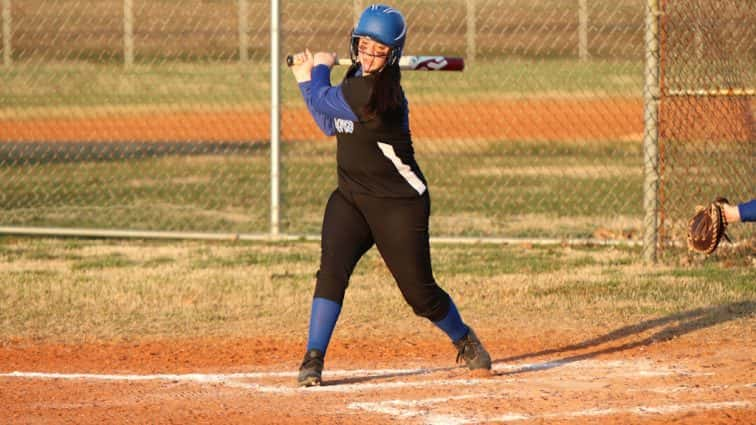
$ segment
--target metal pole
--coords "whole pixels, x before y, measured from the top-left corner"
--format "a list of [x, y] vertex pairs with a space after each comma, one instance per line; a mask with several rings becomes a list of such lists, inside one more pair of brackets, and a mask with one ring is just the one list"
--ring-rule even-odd
[[124, 19], [123, 23], [124, 27], [124, 63], [125, 67], [129, 67], [133, 65], [134, 61], [134, 49], [133, 26], [133, 0], [124, 0], [123, 7], [124, 15]]
[[248, 0], [238, 0], [238, 22], [239, 44], [239, 55], [241, 64], [246, 64], [249, 60], [249, 20], [248, 16], [249, 16]]
[[270, 214], [271, 226], [270, 230], [271, 236], [278, 236], [280, 232], [280, 198], [279, 189], [280, 167], [280, 154], [279, 150], [280, 136], [280, 97], [279, 88], [280, 78], [279, 27], [280, 21], [278, 0], [271, 0], [271, 22], [270, 26], [271, 50], [270, 58], [271, 66], [271, 116], [270, 114], [271, 128], [271, 197]]
[[579, 0], [578, 24], [579, 52], [579, 59], [582, 61], [589, 59], [588, 42], [588, 9], [587, 0]]
[[2, 16], [3, 38], [3, 62], [5, 66], [10, 66], [12, 63], [12, 51], [11, 40], [12, 28], [11, 5], [11, 0], [2, 0]]
[[466, 12], [466, 56], [469, 61], [474, 61], [476, 54], [476, 31], [477, 33], [476, 24], [476, 7], [475, 0], [467, 0], [466, 5], [467, 5]]
[[647, 0], [645, 41], [646, 49], [644, 96], [644, 131], [643, 144], [644, 166], [644, 209], [645, 213], [644, 230], [643, 259], [648, 262], [656, 262], [657, 256], [658, 232], [658, 222], [657, 218], [659, 201], [658, 196], [659, 174], [659, 127], [660, 76], [659, 9], [659, 0]]

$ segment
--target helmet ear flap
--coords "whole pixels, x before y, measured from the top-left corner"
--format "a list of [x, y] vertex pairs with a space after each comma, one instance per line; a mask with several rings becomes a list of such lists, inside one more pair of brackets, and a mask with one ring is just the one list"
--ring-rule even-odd
[[388, 58], [387, 63], [388, 65], [392, 65], [396, 64], [401, 56], [402, 52], [402, 47], [397, 47], [399, 48], [391, 48], [391, 51]]

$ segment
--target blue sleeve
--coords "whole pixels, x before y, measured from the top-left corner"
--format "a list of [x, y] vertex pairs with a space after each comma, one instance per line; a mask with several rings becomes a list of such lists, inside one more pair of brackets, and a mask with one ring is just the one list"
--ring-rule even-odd
[[738, 207], [742, 223], [743, 222], [749, 222], [756, 221], [756, 199], [739, 204]]
[[332, 118], [314, 109], [312, 100], [311, 81], [299, 83], [299, 87], [306, 104], [311, 115], [318, 126], [326, 135], [331, 136], [335, 134], [335, 126]]
[[318, 65], [312, 69], [311, 80], [311, 97], [312, 101], [311, 105], [313, 110], [331, 117], [344, 119], [352, 121], [358, 121], [358, 118], [346, 101], [342, 90], [340, 86], [332, 87], [330, 83], [330, 69], [324, 65]]

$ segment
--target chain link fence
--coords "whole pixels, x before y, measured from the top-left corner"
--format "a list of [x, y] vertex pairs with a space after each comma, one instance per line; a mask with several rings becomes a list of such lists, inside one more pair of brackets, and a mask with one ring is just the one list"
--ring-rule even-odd
[[[109, 229], [134, 231], [269, 234], [271, 226], [271, 3], [267, 0], [0, 0], [3, 21], [0, 83], [0, 226], [20, 228]], [[390, 2], [406, 16], [410, 28], [404, 54], [463, 56], [467, 62], [465, 72], [405, 72], [401, 78], [410, 103], [410, 119], [417, 158], [428, 180], [433, 200], [432, 237], [479, 238], [640, 240], [643, 226], [643, 107], [646, 0], [406, 0]], [[334, 141], [321, 135], [307, 113], [292, 76], [283, 68], [280, 86], [280, 204], [280, 232], [293, 237], [319, 234], [324, 203], [336, 183]], [[367, 0], [281, 1], [278, 20], [282, 55], [307, 48], [348, 54], [349, 32]], [[705, 190], [738, 198], [753, 192], [753, 126], [750, 135], [715, 147], [742, 146], [715, 167], [744, 170], [737, 177]], [[678, 160], [673, 146], [665, 142], [663, 149], [663, 225], [674, 225], [690, 208], [686, 190], [672, 176], [676, 169], [697, 169]], [[679, 81], [691, 71], [672, 62], [673, 24], [685, 29], [685, 17], [671, 14], [679, 2], [667, 0], [665, 97], [674, 89], [710, 88], [699, 80]], [[753, 87], [753, 25], [737, 34], [744, 75], [737, 87]], [[670, 136], [677, 118], [666, 105], [668, 96], [661, 101], [661, 138], [687, 140], [686, 136]], [[707, 20], [700, 20], [704, 57], [717, 43]], [[725, 56], [715, 66], [706, 62], [692, 68], [718, 73], [729, 65]], [[736, 11], [753, 21], [753, 2], [734, 2]], [[345, 70], [334, 68], [333, 82], [337, 84]], [[738, 102], [752, 103], [754, 97], [742, 96]], [[684, 54], [698, 54], [696, 50], [680, 47]]]
[[[756, 197], [756, 128], [753, 121], [756, 110], [756, 3], [747, 1], [713, 1], [703, 0], [681, 1], [663, 0], [661, 4], [660, 38], [661, 55], [659, 146], [660, 150], [660, 242], [665, 246], [684, 239], [687, 222], [697, 204], [706, 204], [723, 195], [736, 204]], [[730, 226], [729, 230], [736, 241], [750, 240], [756, 235], [753, 226]]]

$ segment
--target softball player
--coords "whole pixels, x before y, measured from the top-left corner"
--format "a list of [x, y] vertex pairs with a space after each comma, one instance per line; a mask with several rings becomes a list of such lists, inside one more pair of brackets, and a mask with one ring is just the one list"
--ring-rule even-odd
[[350, 52], [353, 64], [339, 86], [330, 86], [330, 73], [336, 59], [335, 53], [312, 53], [308, 50], [301, 54], [292, 70], [311, 115], [324, 133], [337, 137], [338, 187], [330, 196], [326, 206], [322, 228], [321, 257], [312, 304], [306, 354], [299, 370], [298, 383], [302, 386], [320, 385], [326, 350], [339, 315], [350, 277], [359, 259], [375, 244], [398, 285], [404, 298], [416, 314], [429, 319], [447, 334], [459, 352], [456, 360], [464, 359], [469, 369], [491, 369], [491, 359], [476, 335], [462, 320], [455, 305], [447, 293], [437, 285], [432, 272], [429, 243], [430, 199], [425, 178], [415, 160], [410, 134], [407, 102], [400, 84], [401, 75], [398, 63], [406, 39], [406, 23], [400, 11], [377, 3], [365, 9], [351, 35]]

